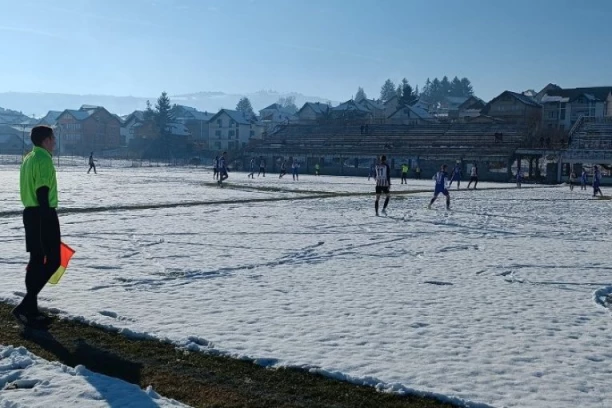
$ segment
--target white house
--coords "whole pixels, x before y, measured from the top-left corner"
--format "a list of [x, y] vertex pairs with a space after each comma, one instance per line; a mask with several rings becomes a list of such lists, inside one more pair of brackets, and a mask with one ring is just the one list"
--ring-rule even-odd
[[536, 99], [543, 105], [542, 120], [544, 129], [558, 129], [568, 131], [581, 116], [597, 118], [608, 117], [612, 117], [612, 86], [604, 87], [580, 88], [572, 88], [564, 89], [553, 84], [549, 84], [536, 95]]
[[262, 126], [255, 117], [248, 117], [243, 113], [238, 111], [226, 109], [222, 109], [210, 119], [208, 126], [210, 138], [209, 143], [209, 148], [217, 150], [236, 150], [245, 147], [250, 140], [261, 138], [262, 130]]

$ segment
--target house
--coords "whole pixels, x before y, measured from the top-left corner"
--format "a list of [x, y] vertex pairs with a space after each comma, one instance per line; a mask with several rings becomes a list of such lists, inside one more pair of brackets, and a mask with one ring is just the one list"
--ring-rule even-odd
[[431, 105], [430, 103], [422, 98], [419, 98], [411, 104], [411, 106], [424, 110], [428, 112], [429, 112]]
[[45, 116], [38, 120], [37, 124], [40, 125], [45, 125], [53, 127], [56, 125], [58, 117], [61, 115], [62, 111], [56, 111], [50, 110], [52, 111], [48, 111], [48, 112]]
[[207, 112], [202, 112], [192, 107], [181, 105], [176, 105], [173, 110], [173, 114], [175, 118], [175, 122], [185, 125], [189, 131], [190, 135], [190, 141], [193, 142], [202, 148], [206, 148], [208, 146], [209, 136], [209, 127], [208, 125], [214, 114]]
[[454, 119], [459, 118], [459, 107], [467, 101], [471, 97], [457, 96], [445, 96], [441, 101], [431, 107], [430, 112], [433, 115], [439, 118], [445, 118]]
[[373, 113], [367, 108], [358, 103], [353, 100], [348, 101], [344, 102], [337, 106], [330, 109], [330, 119], [349, 121], [356, 121], [360, 123], [370, 123], [373, 117]]
[[391, 124], [412, 125], [423, 125], [427, 124], [436, 123], [436, 119], [425, 110], [418, 107], [411, 106], [399, 107], [393, 114], [388, 117], [387, 123]]
[[387, 116], [386, 117], [385, 105], [379, 101], [365, 98], [363, 98], [357, 103], [366, 109], [371, 112], [372, 118], [375, 122], [384, 122]]
[[220, 151], [223, 150], [236, 150], [246, 146], [251, 139], [256, 139], [261, 138], [262, 130], [262, 126], [256, 118], [246, 115], [242, 112], [226, 109], [222, 109], [209, 120], [209, 148]]
[[460, 121], [464, 121], [468, 119], [480, 116], [482, 109], [485, 107], [486, 103], [479, 98], [474, 96], [470, 96], [467, 100], [457, 107], [457, 117]]
[[31, 149], [31, 142], [29, 136], [31, 128], [19, 128], [3, 124], [0, 124], [0, 154], [23, 154]]
[[138, 133], [145, 129], [143, 125], [145, 122], [145, 111], [137, 110], [123, 118], [122, 124], [120, 132], [122, 145], [129, 146], [131, 141], [135, 138], [146, 138], [147, 134]]
[[399, 99], [396, 95], [392, 96], [389, 100], [385, 101], [383, 105], [384, 105], [385, 109], [384, 108], [385, 115], [387, 118], [389, 117], [397, 111], [399, 107]]
[[297, 120], [296, 114], [284, 107], [277, 103], [275, 103], [259, 111], [260, 116], [260, 120], [264, 123], [270, 123], [275, 124], [288, 123], [293, 122]]
[[326, 118], [330, 110], [330, 106], [326, 104], [318, 102], [313, 103], [311, 102], [306, 102], [302, 107], [296, 114], [299, 122], [306, 122], [306, 123]]
[[535, 100], [525, 95], [509, 91], [505, 91], [486, 104], [480, 113], [496, 118], [501, 119], [509, 123], [526, 124], [533, 130], [539, 128], [542, 112], [542, 106]]
[[79, 110], [66, 109], [57, 117], [57, 131], [56, 135], [60, 140], [59, 145], [62, 152], [69, 152], [77, 154], [86, 154], [92, 151], [98, 151], [108, 149], [114, 149], [122, 146], [121, 133], [121, 128], [122, 124], [118, 118], [102, 107], [95, 106], [83, 105]]
[[554, 84], [549, 84], [535, 96], [543, 107], [542, 118], [542, 124], [544, 129], [556, 129], [568, 131], [580, 117], [589, 117], [593, 118], [612, 117], [612, 86], [602, 87], [580, 88], [570, 88], [564, 89]]

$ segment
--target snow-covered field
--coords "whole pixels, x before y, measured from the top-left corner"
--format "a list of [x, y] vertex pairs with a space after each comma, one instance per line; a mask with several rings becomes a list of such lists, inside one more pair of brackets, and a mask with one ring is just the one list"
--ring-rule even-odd
[[177, 402], [160, 397], [151, 387], [144, 391], [135, 385], [109, 377], [91, 372], [82, 366], [71, 368], [55, 362], [49, 362], [33, 355], [23, 348], [7, 347], [0, 345], [0, 406], [9, 407], [48, 408], [46, 407], [79, 408], [86, 407], [90, 408], [123, 407], [128, 408], [187, 407]]
[[[612, 314], [604, 300], [612, 290], [609, 248], [612, 237], [611, 201], [590, 199], [590, 192], [570, 191], [566, 187], [509, 189], [511, 184], [480, 183], [480, 191], [452, 191], [453, 211], [446, 212], [440, 199], [434, 211], [425, 209], [431, 193], [419, 193], [392, 198], [388, 217], [374, 217], [372, 197], [330, 197], [296, 201], [239, 202], [257, 197], [286, 197], [289, 193], [270, 189], [338, 192], [371, 192], [374, 186], [364, 178], [302, 176], [298, 183], [277, 176], [248, 180], [244, 173], [231, 173], [232, 189], [205, 185], [212, 180], [210, 172], [193, 169], [101, 169], [97, 177], [72, 170], [58, 172], [62, 207], [101, 207], [99, 212], [61, 215], [64, 241], [78, 251], [60, 285], [43, 290], [41, 304], [82, 320], [169, 339], [186, 347], [218, 350], [238, 356], [257, 357], [260, 364], [307, 366], [324, 373], [390, 390], [434, 393], [497, 407], [611, 407]], [[3, 275], [0, 297], [15, 302], [22, 293], [25, 257], [21, 217], [0, 217], [3, 250], [0, 256]], [[0, 202], [4, 209], [19, 209], [16, 168], [0, 168]], [[165, 203], [234, 199], [236, 203], [143, 210], [112, 210], [112, 206], [153, 201]], [[394, 190], [432, 188], [432, 181], [425, 180], [402, 186], [394, 179]]]

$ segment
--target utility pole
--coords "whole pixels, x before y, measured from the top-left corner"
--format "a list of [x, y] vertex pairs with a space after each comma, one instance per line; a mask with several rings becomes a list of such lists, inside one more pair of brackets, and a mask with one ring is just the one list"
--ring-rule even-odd
[[27, 126], [23, 123], [21, 124], [22, 128], [22, 155], [21, 153], [22, 160], [23, 162], [23, 158], [25, 153], [25, 126]]
[[58, 143], [57, 160], [57, 165], [59, 168], [60, 164], [61, 146], [61, 142], [64, 134], [63, 129], [63, 125], [61, 124], [58, 125], [59, 131]]

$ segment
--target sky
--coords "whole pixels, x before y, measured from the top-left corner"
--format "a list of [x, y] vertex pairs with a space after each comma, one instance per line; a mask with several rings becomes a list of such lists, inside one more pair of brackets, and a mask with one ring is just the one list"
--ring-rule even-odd
[[612, 18], [612, 1], [596, 0], [581, 3], [574, 0], [440, 0], [433, 3], [420, 0], [310, 0], [306, 2], [279, 0], [83, 0], [0, 0], [0, 35], [4, 62], [0, 65], [0, 92], [40, 92], [151, 97], [164, 90], [173, 95], [205, 91], [218, 91], [238, 94], [266, 90], [293, 92], [335, 100], [349, 100], [361, 85], [369, 97], [378, 97], [381, 86], [388, 77], [397, 83], [404, 77], [413, 85], [422, 86], [428, 77], [469, 77], [478, 96], [488, 101], [506, 89], [520, 92], [529, 89], [540, 89], [550, 82], [566, 87], [612, 85], [609, 22]]

